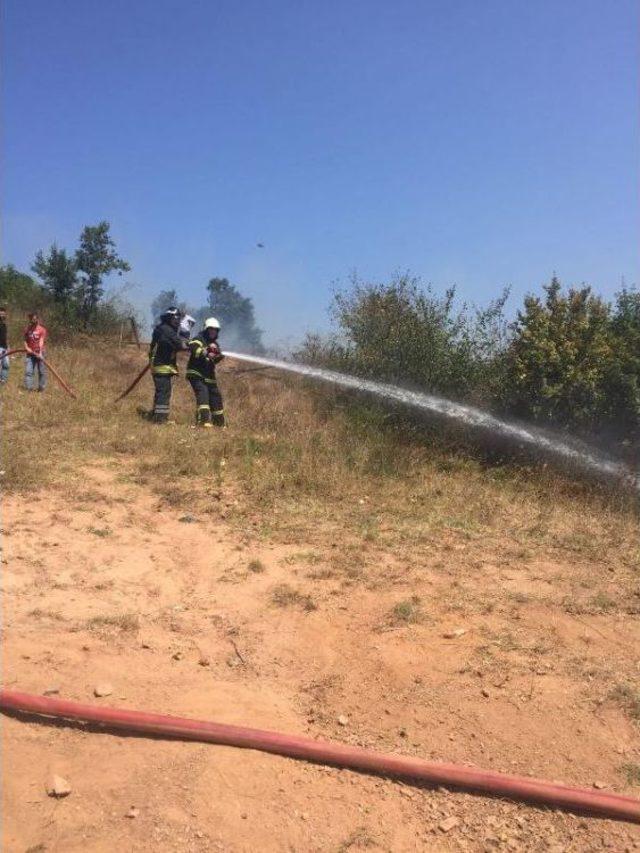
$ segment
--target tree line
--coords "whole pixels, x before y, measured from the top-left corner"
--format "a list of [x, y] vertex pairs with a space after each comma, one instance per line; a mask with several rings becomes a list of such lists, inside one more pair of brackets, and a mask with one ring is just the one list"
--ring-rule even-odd
[[539, 295], [527, 295], [514, 320], [508, 320], [505, 309], [509, 294], [507, 290], [485, 308], [477, 309], [457, 305], [454, 288], [439, 296], [410, 275], [399, 275], [387, 283], [366, 283], [354, 277], [348, 287], [336, 293], [331, 310], [338, 331], [330, 336], [309, 335], [296, 355], [300, 359], [369, 378], [380, 379], [487, 407], [499, 414], [582, 434], [606, 443], [613, 441], [640, 448], [640, 292], [623, 286], [610, 303], [585, 286], [564, 289], [555, 276]]
[[[482, 309], [458, 305], [454, 287], [439, 295], [407, 273], [384, 283], [364, 282], [354, 276], [347, 287], [336, 292], [331, 308], [337, 331], [329, 336], [309, 335], [294, 355], [301, 361], [439, 394], [489, 408], [500, 415], [512, 417], [640, 448], [640, 291], [622, 286], [611, 302], [603, 299], [588, 286], [563, 288], [555, 276], [539, 293], [526, 296], [514, 319], [508, 320], [505, 309], [510, 294], [506, 290]], [[118, 254], [107, 220], [82, 230], [77, 248], [72, 254], [54, 244], [47, 252], [37, 251], [31, 269], [39, 281], [9, 265], [0, 268], [0, 301], [20, 311], [44, 310], [51, 330], [61, 338], [78, 332], [113, 333], [133, 309], [116, 296], [105, 294], [104, 280], [111, 274], [127, 272], [131, 265]], [[207, 304], [195, 308], [180, 300], [174, 286], [160, 291], [150, 306], [154, 321], [171, 304], [200, 321], [213, 314], [221, 321], [225, 348], [263, 352], [262, 330], [257, 326], [253, 303], [225, 278], [211, 278], [206, 286]]]
[[133, 310], [116, 295], [105, 296], [105, 279], [114, 272], [119, 275], [130, 270], [130, 265], [118, 253], [110, 233], [110, 225], [106, 220], [94, 226], [86, 226], [81, 232], [77, 248], [72, 253], [54, 243], [46, 253], [39, 249], [30, 268], [40, 281], [10, 265], [0, 267], [0, 300], [14, 309], [45, 312], [50, 329], [62, 338], [81, 331], [87, 333], [106, 333], [118, 326], [124, 317], [132, 314]]
[[[59, 339], [68, 338], [78, 333], [110, 335], [118, 332], [122, 322], [135, 314], [134, 309], [119, 295], [105, 292], [105, 280], [113, 273], [121, 274], [131, 269], [130, 264], [120, 256], [110, 232], [110, 223], [104, 220], [95, 225], [83, 227], [76, 250], [70, 252], [54, 243], [47, 251], [37, 250], [31, 269], [38, 280], [10, 265], [0, 267], [0, 302], [22, 313], [35, 310], [46, 314], [48, 328]], [[206, 286], [207, 304], [194, 309], [179, 299], [175, 288], [165, 288], [152, 302], [152, 318], [154, 322], [165, 308], [173, 304], [200, 321], [214, 314], [223, 324], [225, 345], [263, 353], [262, 332], [256, 323], [253, 303], [225, 278], [212, 278]]]

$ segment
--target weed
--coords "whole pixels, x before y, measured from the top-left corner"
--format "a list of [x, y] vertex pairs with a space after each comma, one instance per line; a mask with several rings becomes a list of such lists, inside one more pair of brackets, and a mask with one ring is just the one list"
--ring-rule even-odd
[[263, 573], [266, 571], [266, 567], [262, 561], [258, 559], [254, 559], [249, 562], [247, 567], [250, 572], [257, 574]]
[[543, 639], [538, 639], [530, 648], [531, 652], [536, 655], [546, 655], [553, 649], [552, 645]]
[[503, 651], [509, 652], [521, 650], [522, 646], [521, 643], [517, 640], [511, 632], [507, 631], [499, 635], [498, 636], [495, 641], [496, 645]]
[[281, 607], [289, 607], [293, 606], [298, 607], [307, 612], [313, 611], [317, 609], [317, 605], [309, 594], [304, 594], [284, 582], [275, 587], [271, 593], [271, 600], [274, 605]]
[[606, 612], [610, 611], [616, 607], [617, 602], [602, 591], [593, 596], [590, 602], [591, 607], [597, 611], [602, 612]]
[[618, 684], [609, 692], [609, 698], [616, 702], [632, 719], [640, 720], [640, 691], [637, 689], [626, 684]]
[[92, 588], [97, 591], [105, 591], [114, 588], [114, 582], [111, 578], [106, 580], [100, 581], [94, 584]]
[[92, 534], [101, 538], [105, 538], [111, 536], [113, 532], [110, 528], [106, 527], [107, 528], [99, 528], [92, 526], [88, 527], [88, 532], [92, 533]]
[[379, 538], [380, 534], [378, 525], [377, 521], [373, 520], [365, 523], [362, 528], [362, 537], [365, 542], [374, 542]]
[[640, 764], [629, 762], [624, 764], [620, 768], [621, 772], [624, 774], [629, 785], [636, 785], [640, 786]]
[[283, 561], [286, 565], [292, 565], [298, 562], [304, 562], [312, 565], [322, 561], [322, 556], [314, 551], [305, 551], [293, 553], [285, 557]]
[[525, 593], [521, 592], [514, 592], [509, 594], [511, 598], [515, 603], [520, 604], [524, 604], [528, 603], [532, 600], [531, 596]]
[[28, 616], [36, 619], [45, 618], [50, 619], [56, 621], [66, 621], [64, 617], [58, 612], [49, 609], [35, 608], [27, 613]]
[[375, 840], [369, 833], [366, 828], [362, 827], [353, 832], [341, 843], [337, 849], [337, 853], [346, 853], [352, 848], [356, 846], [360, 848], [367, 847], [371, 847], [375, 845]]
[[306, 574], [306, 577], [312, 580], [327, 580], [332, 579], [336, 577], [336, 571], [330, 568], [323, 568], [321, 569], [316, 569], [311, 571]]
[[123, 613], [110, 615], [99, 615], [89, 618], [86, 622], [86, 627], [90, 630], [97, 630], [105, 628], [114, 628], [124, 633], [134, 633], [138, 631], [139, 627], [139, 617], [138, 613], [127, 612]]
[[390, 619], [392, 622], [409, 624], [419, 622], [423, 615], [421, 605], [421, 600], [419, 596], [415, 595], [410, 598], [396, 603], [390, 613]]

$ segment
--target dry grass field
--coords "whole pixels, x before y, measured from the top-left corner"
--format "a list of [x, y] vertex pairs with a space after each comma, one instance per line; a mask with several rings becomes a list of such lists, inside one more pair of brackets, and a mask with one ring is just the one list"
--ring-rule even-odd
[[[267, 371], [235, 373], [241, 366], [225, 362], [219, 371], [230, 423], [225, 431], [194, 430], [191, 390], [180, 378], [173, 401], [175, 425], [155, 428], [136, 412], [151, 402], [149, 377], [121, 404], [112, 403], [145, 362], [141, 353], [94, 347], [90, 353], [52, 348], [51, 359], [79, 393], [74, 402], [52, 383], [42, 396], [19, 389], [21, 361], [13, 361], [10, 385], [2, 390], [3, 682], [8, 687], [80, 700], [261, 727], [640, 795], [640, 534], [637, 502], [624, 495], [544, 469], [488, 462], [431, 431], [400, 425], [395, 416]], [[640, 849], [638, 827], [306, 764], [251, 751], [123, 736], [3, 718], [3, 849], [15, 853], [90, 851], [583, 851]], [[73, 792], [61, 801], [46, 796], [45, 782], [51, 772], [68, 779]], [[95, 698], [95, 686], [109, 683], [111, 695]]]

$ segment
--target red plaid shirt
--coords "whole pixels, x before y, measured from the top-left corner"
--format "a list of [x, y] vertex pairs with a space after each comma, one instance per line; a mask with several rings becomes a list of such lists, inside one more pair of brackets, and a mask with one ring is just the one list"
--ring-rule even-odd
[[27, 346], [34, 354], [41, 355], [44, 350], [47, 334], [46, 328], [40, 324], [38, 324], [34, 327], [29, 325], [25, 330], [24, 335], [24, 339]]

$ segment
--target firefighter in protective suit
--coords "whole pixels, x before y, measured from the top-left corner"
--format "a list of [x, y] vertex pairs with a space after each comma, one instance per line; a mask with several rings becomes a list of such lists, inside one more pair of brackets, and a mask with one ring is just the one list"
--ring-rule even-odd
[[161, 315], [159, 324], [154, 328], [149, 354], [152, 375], [155, 388], [153, 410], [151, 418], [154, 423], [166, 423], [169, 416], [173, 377], [178, 374], [177, 361], [177, 351], [188, 349], [187, 343], [179, 336], [178, 331], [181, 315], [179, 310], [174, 307], [170, 307]]
[[217, 343], [220, 328], [220, 324], [216, 318], [212, 317], [205, 320], [204, 327], [189, 343], [189, 347], [191, 354], [187, 367], [186, 376], [192, 387], [196, 398], [196, 421], [197, 425], [207, 428], [214, 426], [224, 426], [225, 422], [222, 397], [217, 384], [214, 366], [222, 360], [223, 356]]

